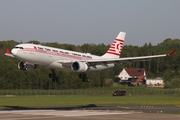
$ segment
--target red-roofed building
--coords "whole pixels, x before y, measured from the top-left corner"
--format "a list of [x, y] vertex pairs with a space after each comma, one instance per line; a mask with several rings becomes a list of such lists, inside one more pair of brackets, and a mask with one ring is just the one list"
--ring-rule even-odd
[[146, 74], [145, 69], [141, 68], [124, 68], [120, 73], [118, 76], [120, 79], [120, 84], [137, 85], [144, 84], [146, 79]]

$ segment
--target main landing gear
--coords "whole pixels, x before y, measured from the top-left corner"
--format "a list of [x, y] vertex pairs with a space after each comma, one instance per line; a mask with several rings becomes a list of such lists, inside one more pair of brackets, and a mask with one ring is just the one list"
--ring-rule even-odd
[[79, 78], [82, 79], [82, 82], [89, 82], [90, 80], [86, 75], [85, 73], [81, 73], [80, 75], [79, 73]]
[[[49, 78], [51, 78], [53, 82], [59, 82], [59, 77], [57, 77], [54, 69], [51, 69], [51, 73], [49, 74]], [[79, 78], [82, 79], [82, 82], [89, 82], [90, 80], [85, 73], [81, 73], [80, 75], [79, 73]]]
[[49, 78], [52, 78], [52, 81], [55, 82], [59, 82], [59, 77], [57, 77], [54, 69], [51, 69], [51, 72], [53, 72], [49, 74]]

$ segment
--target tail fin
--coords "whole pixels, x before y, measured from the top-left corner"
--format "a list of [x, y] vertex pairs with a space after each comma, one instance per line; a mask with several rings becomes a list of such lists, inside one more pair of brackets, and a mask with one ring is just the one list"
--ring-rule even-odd
[[111, 45], [108, 50], [102, 57], [107, 58], [119, 58], [120, 57], [123, 45], [126, 33], [124, 32], [120, 32], [114, 41]]

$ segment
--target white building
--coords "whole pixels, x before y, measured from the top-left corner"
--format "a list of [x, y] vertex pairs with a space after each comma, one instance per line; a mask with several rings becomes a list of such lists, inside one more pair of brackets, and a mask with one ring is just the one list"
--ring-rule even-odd
[[146, 79], [146, 74], [145, 69], [139, 68], [124, 68], [120, 73], [118, 76], [120, 79], [120, 83], [122, 84], [135, 85], [144, 84], [144, 80]]
[[164, 82], [162, 78], [160, 77], [156, 77], [158, 78], [147, 78], [146, 81], [146, 85], [149, 86], [164, 86]]
[[146, 76], [146, 74], [145, 69], [139, 68], [124, 68], [120, 73], [118, 76], [121, 80], [129, 80], [131, 78], [138, 78], [143, 75]]

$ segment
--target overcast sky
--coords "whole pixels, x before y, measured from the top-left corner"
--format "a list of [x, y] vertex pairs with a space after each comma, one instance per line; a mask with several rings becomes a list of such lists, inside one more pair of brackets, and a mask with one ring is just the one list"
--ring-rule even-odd
[[163, 42], [166, 38], [170, 38], [174, 39], [176, 38], [180, 39], [180, 0], [0, 0], [0, 40], [14, 40], [18, 42], [22, 41], [26, 42], [30, 40], [37, 40], [41, 42], [53, 42], [73, 44], [77, 45], [81, 45], [85, 43], [101, 44], [102, 43], [106, 44], [111, 44], [114, 39], [121, 30], [127, 33], [126, 36], [125, 43], [127, 46], [128, 44], [141, 46], [145, 44], [150, 42], [154, 45]]

